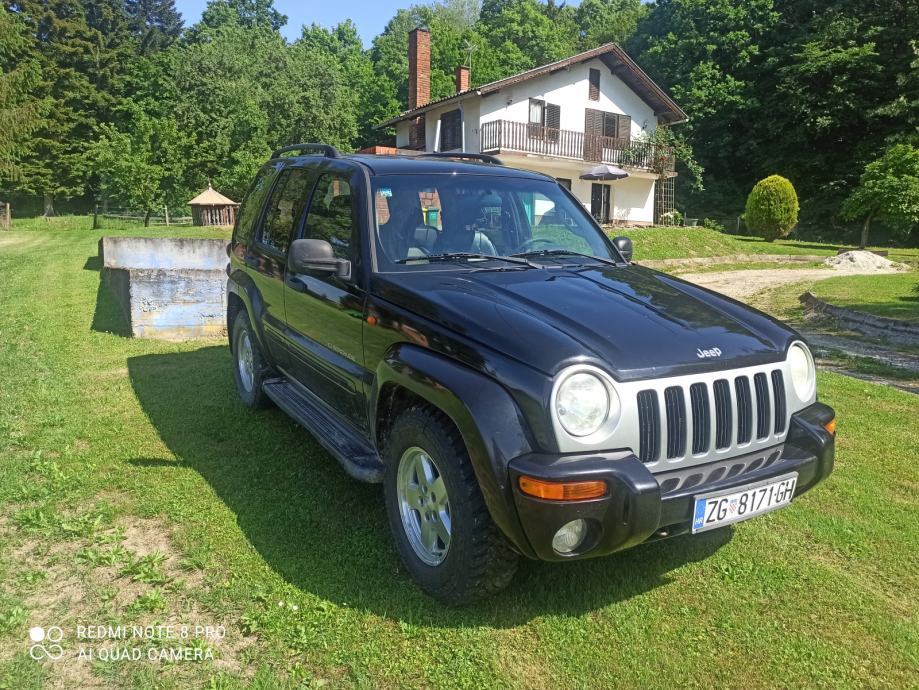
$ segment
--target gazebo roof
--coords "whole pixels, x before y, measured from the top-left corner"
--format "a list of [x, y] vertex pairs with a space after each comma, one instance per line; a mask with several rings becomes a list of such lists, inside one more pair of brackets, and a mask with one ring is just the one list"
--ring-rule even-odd
[[217, 206], [238, 205], [237, 203], [216, 191], [209, 185], [207, 190], [204, 191], [187, 203], [191, 206]]

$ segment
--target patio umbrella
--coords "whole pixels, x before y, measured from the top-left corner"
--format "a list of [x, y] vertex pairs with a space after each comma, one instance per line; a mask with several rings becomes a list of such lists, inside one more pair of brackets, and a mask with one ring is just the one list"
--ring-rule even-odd
[[616, 180], [629, 177], [629, 173], [618, 167], [606, 164], [595, 166], [596, 167], [581, 175], [579, 179], [586, 180]]

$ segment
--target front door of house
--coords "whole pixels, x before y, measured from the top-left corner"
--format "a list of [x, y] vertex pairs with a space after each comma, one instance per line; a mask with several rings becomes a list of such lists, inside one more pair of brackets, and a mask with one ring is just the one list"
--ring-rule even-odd
[[612, 189], [610, 185], [593, 183], [591, 189], [591, 214], [599, 223], [606, 223], [610, 221], [612, 214]]

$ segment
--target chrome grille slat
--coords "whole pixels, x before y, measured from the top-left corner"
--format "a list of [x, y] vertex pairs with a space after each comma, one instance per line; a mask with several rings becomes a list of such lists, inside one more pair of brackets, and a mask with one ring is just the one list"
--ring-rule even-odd
[[774, 370], [771, 374], [773, 388], [774, 408], [775, 412], [774, 421], [774, 433], [779, 434], [784, 433], [786, 424], [786, 398], [784, 382], [784, 378], [781, 370]]
[[754, 386], [756, 394], [756, 404], [757, 412], [756, 417], [757, 423], [756, 439], [762, 439], [768, 437], [769, 433], [771, 412], [770, 405], [770, 395], [771, 393], [766, 375], [761, 372], [754, 375]]
[[697, 455], [708, 451], [710, 444], [710, 436], [711, 416], [707, 385], [701, 382], [690, 385], [690, 395], [692, 414], [692, 428], [693, 432], [692, 453]]
[[737, 418], [736, 433], [736, 441], [737, 445], [743, 445], [749, 443], [752, 438], [753, 410], [752, 408], [753, 404], [750, 387], [749, 379], [745, 376], [739, 376], [734, 379], [734, 384], [736, 399]]
[[679, 386], [671, 386], [664, 390], [664, 396], [666, 415], [666, 430], [667, 434], [666, 443], [667, 452], [666, 457], [670, 459], [681, 457], [685, 454], [686, 439], [687, 417], [683, 388]]

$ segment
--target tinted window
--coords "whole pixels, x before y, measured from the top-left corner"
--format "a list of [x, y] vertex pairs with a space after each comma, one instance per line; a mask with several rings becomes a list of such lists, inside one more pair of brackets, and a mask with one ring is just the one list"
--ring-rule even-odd
[[275, 187], [259, 237], [261, 243], [282, 253], [286, 253], [294, 230], [300, 219], [309, 194], [311, 177], [307, 170], [298, 168], [285, 171]]
[[276, 162], [263, 167], [254, 180], [242, 202], [237, 218], [236, 227], [234, 231], [234, 240], [242, 242], [248, 241], [252, 234], [252, 229], [257, 221], [264, 201], [268, 191], [277, 175], [279, 168]]
[[354, 260], [353, 249], [356, 244], [353, 235], [353, 220], [351, 187], [347, 178], [338, 174], [326, 173], [320, 177], [314, 192], [307, 219], [304, 237], [312, 239], [321, 239], [330, 242], [336, 257]]

